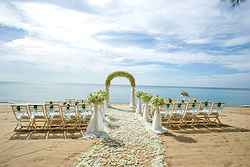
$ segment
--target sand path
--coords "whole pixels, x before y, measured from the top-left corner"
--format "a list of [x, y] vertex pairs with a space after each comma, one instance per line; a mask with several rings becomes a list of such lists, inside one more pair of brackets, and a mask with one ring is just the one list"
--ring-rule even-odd
[[97, 141], [90, 151], [83, 153], [81, 157], [81, 161], [78, 166], [141, 166], [155, 166], [159, 167], [164, 166], [164, 152], [163, 147], [158, 136], [147, 130], [143, 124], [138, 118], [135, 113], [124, 111], [113, 110], [112, 111], [110, 131], [101, 139]]

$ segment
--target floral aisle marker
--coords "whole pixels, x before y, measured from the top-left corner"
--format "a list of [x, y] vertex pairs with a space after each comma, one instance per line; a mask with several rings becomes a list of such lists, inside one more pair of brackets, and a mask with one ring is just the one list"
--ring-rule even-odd
[[148, 93], [143, 93], [141, 99], [142, 97], [143, 104], [144, 102], [143, 111], [143, 120], [146, 124], [148, 122], [149, 116], [149, 103], [152, 97], [152, 95]]
[[142, 99], [141, 99], [143, 94], [145, 93], [142, 91], [137, 91], [136, 94], [137, 99], [136, 114], [142, 114]]
[[105, 93], [102, 91], [96, 91], [98, 92], [91, 93], [87, 98], [88, 103], [90, 103], [93, 107], [93, 112], [90, 120], [86, 130], [85, 137], [99, 137], [105, 134], [105, 125], [104, 120], [105, 120], [102, 108], [103, 108], [103, 104], [105, 100]]
[[107, 92], [104, 90], [100, 90], [96, 93], [100, 94], [98, 95], [101, 96], [100, 110], [102, 115], [103, 115], [103, 119], [105, 120], [105, 116], [107, 113], [107, 103], [106, 102], [108, 93], [107, 95]]
[[152, 127], [153, 132], [157, 133], [158, 134], [164, 133], [168, 130], [167, 129], [161, 126], [161, 119], [160, 106], [164, 105], [165, 104], [164, 99], [159, 96], [155, 96], [151, 99], [151, 103], [154, 108], [154, 114], [153, 118]]

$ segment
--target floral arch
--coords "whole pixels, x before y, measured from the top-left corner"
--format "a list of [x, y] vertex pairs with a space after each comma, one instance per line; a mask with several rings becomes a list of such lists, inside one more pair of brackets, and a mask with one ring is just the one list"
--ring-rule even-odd
[[110, 92], [109, 92], [112, 79], [116, 78], [117, 77], [124, 77], [128, 79], [130, 83], [131, 87], [131, 92], [130, 103], [130, 107], [135, 107], [135, 88], [136, 84], [135, 83], [135, 79], [132, 74], [129, 73], [125, 71], [117, 71], [113, 72], [107, 76], [105, 83], [105, 87], [108, 95], [107, 96], [107, 103], [109, 107], [110, 105]]

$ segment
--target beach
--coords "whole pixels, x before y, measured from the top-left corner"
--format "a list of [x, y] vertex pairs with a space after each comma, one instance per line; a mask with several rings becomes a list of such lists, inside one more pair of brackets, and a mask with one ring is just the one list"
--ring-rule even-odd
[[77, 162], [79, 158], [81, 153], [89, 149], [93, 141], [89, 140], [75, 139], [69, 139], [65, 140], [60, 134], [56, 137], [49, 137], [52, 138], [47, 140], [42, 137], [37, 139], [37, 136], [35, 135], [34, 139], [27, 140], [20, 138], [15, 139], [11, 139], [14, 133], [13, 130], [16, 125], [16, 121], [10, 107], [4, 105], [0, 105], [0, 141], [1, 145], [0, 150], [0, 167], [31, 167], [35, 166], [40, 167], [46, 166], [49, 167], [55, 167], [59, 166], [68, 167], [73, 166], [73, 164]]
[[144, 167], [250, 167], [250, 23], [250, 0], [178, 1], [154, 0], [156, 1], [101, 0], [0, 0], [0, 167]]
[[194, 167], [205, 166], [210, 167], [215, 166], [219, 167], [244, 166], [249, 166], [250, 162], [250, 108], [233, 108], [225, 108], [221, 119], [223, 124], [228, 125], [221, 128], [212, 127], [214, 128], [200, 128], [184, 130], [176, 130], [171, 131], [167, 134], [161, 136], [161, 140], [163, 141], [166, 152], [166, 159], [169, 167], [181, 166], [190, 167]]
[[[225, 126], [221, 127], [206, 127], [192, 128], [177, 130], [170, 130], [165, 134], [159, 136], [162, 145], [164, 149], [164, 159], [166, 164], [171, 167], [180, 166], [219, 166], [223, 167], [236, 166], [248, 166], [250, 163], [250, 121], [250, 108], [225, 107], [221, 120]], [[73, 166], [77, 164], [80, 158], [81, 154], [87, 152], [91, 147], [95, 145], [93, 140], [82, 139], [77, 133], [73, 139], [69, 138], [65, 140], [64, 138], [59, 136], [55, 137], [51, 136], [48, 140], [34, 136], [27, 140], [17, 138], [13, 138], [13, 129], [15, 128], [16, 122], [10, 107], [1, 104], [0, 109], [0, 125], [1, 129], [0, 134], [0, 141], [1, 145], [0, 150], [0, 166], [23, 166], [27, 167], [32, 166]], [[123, 107], [123, 105], [116, 105], [119, 107]]]

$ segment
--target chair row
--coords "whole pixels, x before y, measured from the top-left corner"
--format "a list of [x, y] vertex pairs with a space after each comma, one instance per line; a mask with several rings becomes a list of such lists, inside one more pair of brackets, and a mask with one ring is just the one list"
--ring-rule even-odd
[[168, 125], [168, 126], [172, 126], [176, 125], [180, 127], [180, 126], [191, 125], [201, 125], [199, 124], [206, 125], [217, 125], [221, 124], [220, 116], [223, 110], [224, 104], [225, 103], [217, 102], [218, 103], [212, 102], [206, 102], [208, 101], [200, 102], [197, 101], [193, 102], [184, 102], [168, 103], [166, 104], [161, 108], [162, 122]]
[[91, 107], [84, 103], [76, 102], [75, 104], [65, 103], [56, 103], [50, 102], [43, 104], [15, 104], [11, 105], [13, 113], [17, 121], [17, 126], [15, 127], [15, 131], [22, 131], [55, 130], [66, 130], [70, 129], [81, 130], [85, 129], [92, 113]]

